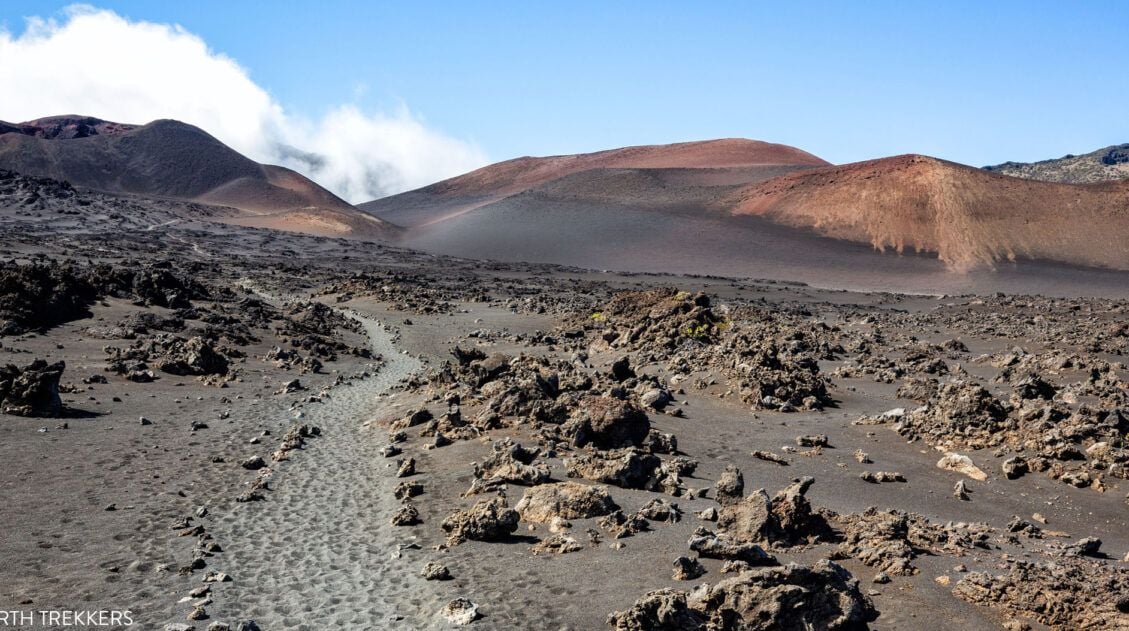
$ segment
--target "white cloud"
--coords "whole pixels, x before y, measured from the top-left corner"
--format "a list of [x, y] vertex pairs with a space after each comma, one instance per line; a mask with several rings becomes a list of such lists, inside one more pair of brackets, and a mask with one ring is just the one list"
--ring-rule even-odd
[[231, 58], [211, 50], [201, 38], [176, 25], [129, 21], [113, 12], [78, 5], [67, 9], [63, 20], [30, 18], [26, 32], [17, 36], [0, 29], [0, 119], [16, 122], [57, 114], [82, 114], [120, 122], [143, 123], [160, 118], [171, 118], [197, 125], [254, 160], [295, 168], [351, 202], [359, 202], [421, 186], [483, 165], [487, 158], [477, 147], [429, 128], [405, 106], [393, 112], [366, 113], [352, 105], [340, 105], [316, 121], [288, 113]]

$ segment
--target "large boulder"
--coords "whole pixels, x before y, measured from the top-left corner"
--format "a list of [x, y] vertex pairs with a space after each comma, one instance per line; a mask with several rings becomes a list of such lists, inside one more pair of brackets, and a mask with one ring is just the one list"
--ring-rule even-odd
[[529, 450], [509, 439], [493, 442], [491, 455], [475, 468], [475, 477], [489, 483], [508, 483], [528, 486], [532, 486], [549, 482], [551, 472], [546, 464], [532, 464], [539, 454], [539, 449]]
[[51, 365], [43, 360], [38, 359], [22, 369], [10, 364], [0, 368], [0, 412], [20, 416], [56, 416], [60, 414], [63, 406], [59, 393], [59, 381], [66, 365], [62, 360]]
[[517, 530], [520, 517], [518, 512], [509, 507], [504, 497], [496, 497], [491, 499], [477, 501], [471, 508], [451, 514], [441, 524], [442, 529], [448, 533], [448, 543], [455, 545], [469, 540], [492, 541], [504, 539]]
[[667, 589], [660, 589], [646, 594], [634, 603], [632, 607], [625, 611], [611, 613], [606, 622], [617, 631], [693, 631], [705, 628], [706, 617], [699, 612], [689, 607], [686, 592]]
[[619, 509], [604, 487], [587, 485], [574, 482], [562, 482], [536, 486], [527, 490], [515, 508], [525, 521], [540, 523], [549, 523], [555, 516], [567, 520], [604, 516]]
[[828, 560], [821, 560], [810, 566], [791, 564], [785, 567], [764, 567], [754, 568], [712, 586], [705, 585], [691, 593], [666, 589], [651, 592], [643, 596], [628, 610], [611, 614], [606, 622], [617, 631], [692, 631], [709, 629], [713, 631], [807, 631], [814, 629], [833, 631], [862, 631], [879, 615], [869, 598], [860, 592], [858, 582], [845, 569]]
[[718, 502], [723, 505], [729, 505], [740, 501], [744, 494], [744, 481], [742, 472], [736, 467], [732, 465], [726, 465], [725, 469], [715, 485], [715, 495]]
[[646, 413], [635, 405], [627, 401], [603, 396], [583, 398], [568, 423], [567, 430], [571, 434], [573, 445], [580, 446], [591, 444], [600, 449], [609, 449], [641, 445], [647, 437], [650, 429], [650, 423]]
[[585, 479], [626, 488], [647, 490], [667, 493], [673, 495], [681, 495], [685, 489], [677, 469], [675, 461], [665, 462], [657, 456], [633, 448], [578, 455], [563, 460], [568, 477]]
[[166, 355], [159, 360], [157, 365], [159, 370], [171, 374], [184, 376], [189, 375], [199, 375], [226, 374], [228, 370], [228, 361], [226, 357], [215, 350], [211, 343], [197, 335], [182, 342], [178, 341], [169, 345], [166, 349]]
[[711, 629], [726, 630], [761, 629], [779, 631], [807, 631], [811, 629], [824, 629], [830, 631], [864, 630], [879, 615], [870, 599], [861, 592], [857, 580], [845, 569], [830, 560], [821, 560], [810, 566], [792, 564], [782, 567], [766, 567], [756, 568], [694, 593], [690, 606], [708, 616]]
[[719, 512], [718, 528], [739, 541], [787, 546], [808, 543], [830, 536], [832, 532], [825, 518], [813, 509], [805, 496], [806, 492], [814, 482], [813, 478], [805, 477], [796, 480], [790, 485], [770, 498], [764, 489], [758, 489], [738, 502], [723, 505]]

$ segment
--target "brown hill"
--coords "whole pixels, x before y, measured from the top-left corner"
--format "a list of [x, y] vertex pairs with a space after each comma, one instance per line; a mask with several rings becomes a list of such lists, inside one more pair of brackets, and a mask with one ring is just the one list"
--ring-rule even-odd
[[[789, 170], [828, 165], [826, 161], [791, 146], [744, 139], [720, 139], [704, 141], [630, 147], [584, 154], [518, 158], [494, 164], [423, 188], [359, 205], [364, 210], [403, 226], [430, 225], [514, 195], [578, 174], [600, 170], [622, 172], [626, 170], [682, 170], [681, 179], [682, 184], [711, 186], [722, 180], [730, 184], [754, 182]], [[584, 189], [580, 181], [574, 179], [577, 195], [592, 195], [592, 189]]]
[[363, 213], [300, 174], [282, 167], [257, 164], [196, 127], [173, 120], [160, 120], [139, 126], [114, 123], [90, 117], [61, 116], [14, 124], [0, 122], [0, 167], [29, 175], [67, 181], [71, 184], [103, 192], [192, 201], [235, 208], [244, 223], [252, 216], [272, 217], [289, 230], [336, 236], [379, 237], [394, 233], [394, 228]]
[[812, 228], [823, 236], [870, 243], [879, 250], [934, 252], [951, 267], [961, 271], [1003, 260], [1040, 259], [1129, 271], [1129, 182], [1074, 185], [1018, 179], [924, 156], [908, 155], [788, 174], [741, 190], [727, 201], [736, 215], [754, 215], [796, 228]]

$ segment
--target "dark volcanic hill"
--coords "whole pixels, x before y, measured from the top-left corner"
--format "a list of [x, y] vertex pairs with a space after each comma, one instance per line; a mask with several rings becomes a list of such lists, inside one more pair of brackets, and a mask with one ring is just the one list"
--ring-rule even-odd
[[1129, 181], [1080, 185], [1027, 180], [922, 156], [905, 156], [834, 166], [797, 149], [752, 141], [727, 140], [503, 162], [421, 189], [360, 205], [364, 209], [407, 227], [400, 243], [426, 251], [472, 258], [546, 262], [607, 269], [727, 275], [798, 280], [825, 286], [931, 292], [979, 291], [995, 287], [1061, 293], [1080, 275], [1077, 266], [1129, 271]]
[[[518, 158], [498, 163], [416, 190], [362, 204], [360, 208], [402, 226], [430, 225], [520, 193], [535, 190], [544, 185], [555, 182], [554, 195], [570, 195], [586, 199], [610, 194], [603, 188], [608, 185], [619, 191], [611, 196], [622, 201], [623, 195], [639, 197], [643, 191], [634, 190], [632, 180], [638, 177], [677, 178], [675, 187], [663, 187], [671, 191], [689, 186], [715, 186], [754, 182], [791, 170], [828, 165], [826, 161], [794, 147], [745, 139], [720, 139], [705, 141], [630, 147], [584, 154]], [[669, 203], [660, 192], [648, 189], [646, 202], [662, 205]], [[598, 173], [593, 179], [573, 176]], [[617, 182], [617, 175], [623, 175], [626, 180]], [[645, 189], [655, 182], [643, 182]]]
[[229, 220], [236, 223], [339, 236], [379, 237], [395, 230], [384, 222], [356, 210], [353, 206], [301, 175], [286, 168], [255, 163], [197, 127], [172, 120], [160, 120], [138, 126], [110, 122], [90, 117], [60, 116], [14, 124], [0, 122], [0, 167], [32, 176], [47, 177], [98, 191], [197, 202], [239, 209]]
[[1089, 183], [1125, 179], [1129, 178], [1129, 144], [1121, 144], [1108, 147], [1082, 155], [1067, 155], [1061, 158], [1030, 163], [1010, 162], [983, 168], [990, 171], [1019, 178], [1066, 183]]

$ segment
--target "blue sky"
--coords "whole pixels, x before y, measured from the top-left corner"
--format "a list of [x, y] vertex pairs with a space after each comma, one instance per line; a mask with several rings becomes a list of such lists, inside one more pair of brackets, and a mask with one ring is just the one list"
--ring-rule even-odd
[[[364, 110], [384, 110], [404, 104], [429, 127], [477, 146], [491, 161], [528, 154], [572, 153], [626, 145], [738, 136], [792, 144], [837, 163], [914, 151], [972, 164], [1048, 158], [1129, 141], [1129, 45], [1129, 2], [973, 2], [709, 3], [667, 2], [377, 3], [373, 2], [273, 3], [198, 0], [191, 3], [116, 1], [94, 3], [131, 20], [179, 24], [243, 66], [251, 78], [289, 111], [316, 118], [335, 105], [348, 102]], [[0, 5], [0, 20], [14, 35], [24, 30], [24, 16], [52, 16], [70, 3], [6, 1]]]

